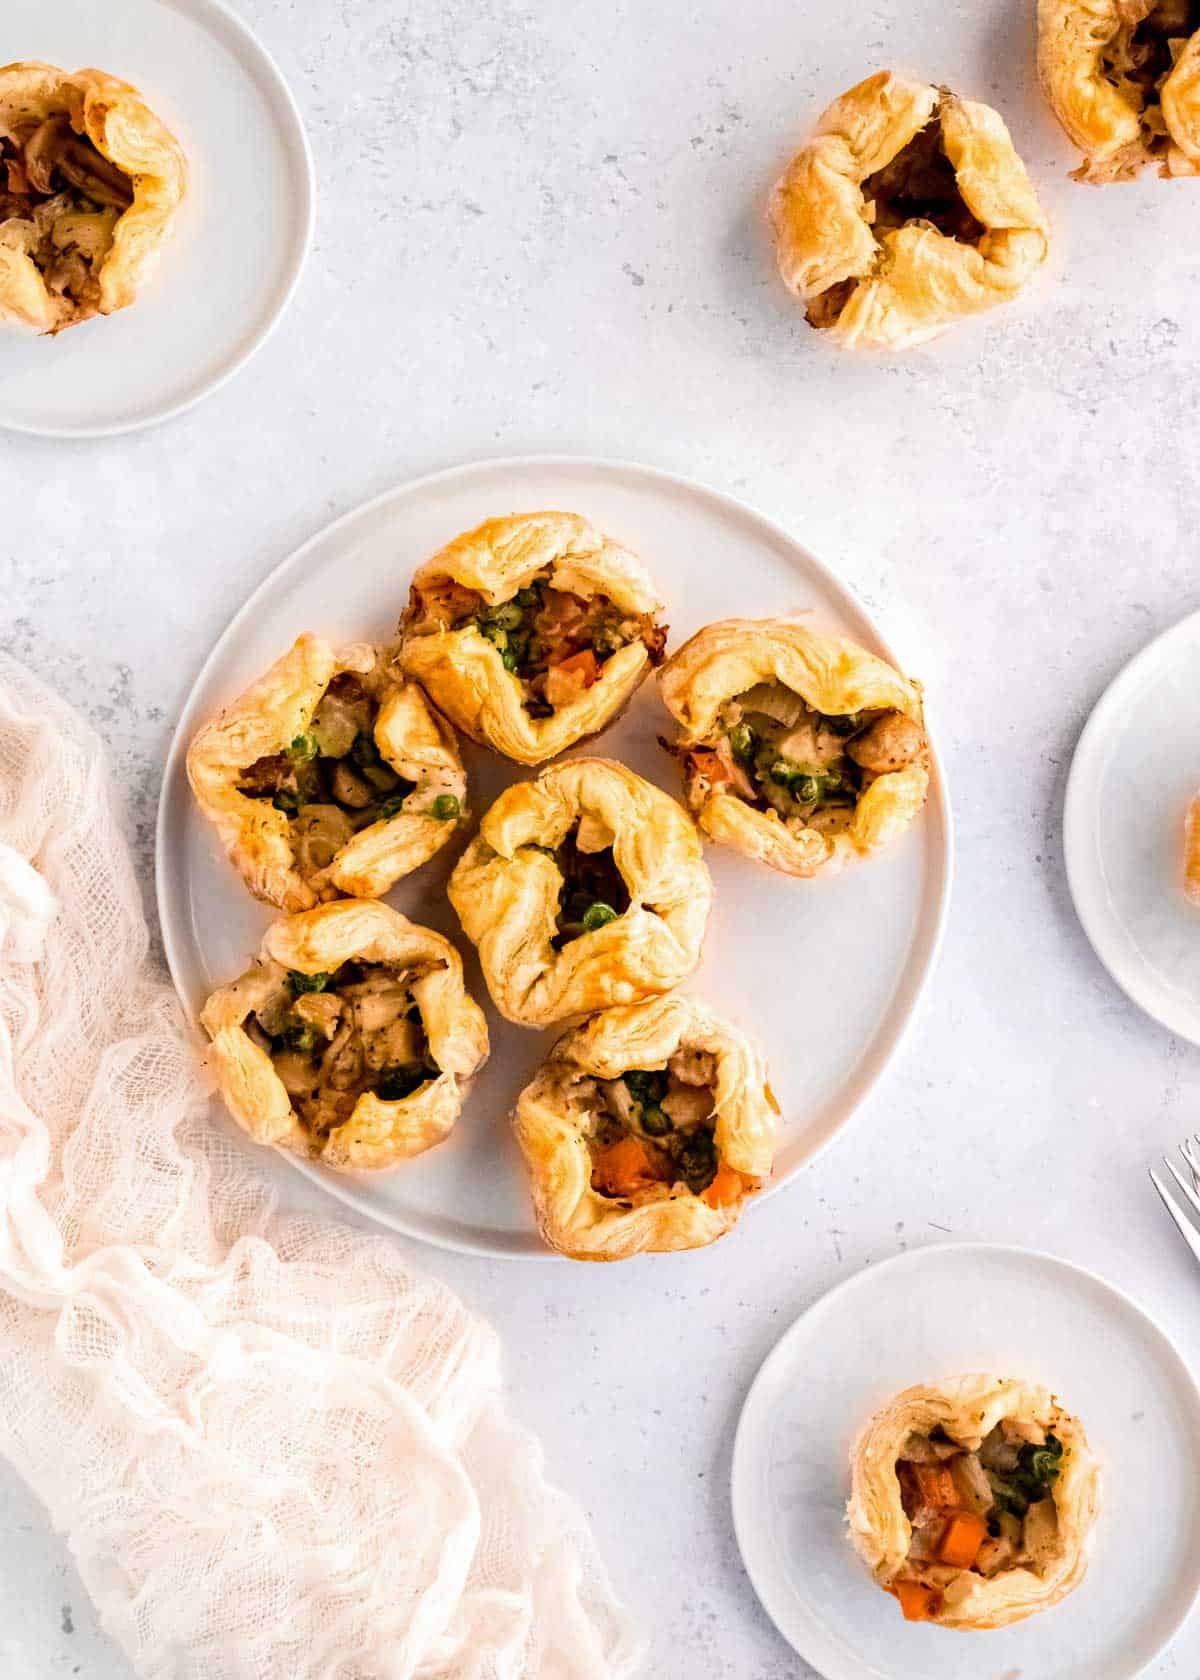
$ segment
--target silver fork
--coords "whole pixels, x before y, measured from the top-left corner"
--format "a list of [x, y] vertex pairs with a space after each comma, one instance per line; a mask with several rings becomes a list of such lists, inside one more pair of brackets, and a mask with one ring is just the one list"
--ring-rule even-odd
[[1152, 1167], [1149, 1174], [1153, 1184], [1181, 1235], [1195, 1256], [1200, 1262], [1200, 1134], [1181, 1144], [1179, 1151], [1187, 1170], [1185, 1175], [1168, 1155], [1163, 1157], [1163, 1163], [1185, 1201], [1187, 1212], [1182, 1208]]

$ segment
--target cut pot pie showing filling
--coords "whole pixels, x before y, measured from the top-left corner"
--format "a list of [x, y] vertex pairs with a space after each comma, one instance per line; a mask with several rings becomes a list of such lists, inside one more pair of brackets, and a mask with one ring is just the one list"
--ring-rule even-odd
[[200, 807], [216, 827], [231, 858], [255, 896], [286, 910], [306, 909], [339, 893], [375, 898], [438, 851], [466, 815], [466, 781], [453, 732], [430, 708], [419, 688], [396, 677], [373, 648], [360, 643], [337, 652], [319, 637], [304, 634], [270, 670], [194, 739], [187, 755], [188, 776]]
[[777, 1108], [759, 1058], [743, 1036], [694, 999], [673, 993], [638, 1004], [605, 1010], [562, 1039], [517, 1101], [515, 1132], [528, 1165], [538, 1225], [547, 1243], [576, 1260], [617, 1260], [637, 1253], [701, 1247], [733, 1228], [745, 1202], [770, 1175]]
[[0, 318], [48, 334], [129, 305], [151, 271], [170, 232], [185, 189], [186, 164], [177, 142], [130, 85], [92, 69], [69, 75], [49, 65], [30, 61], [0, 68]]
[[881, 71], [844, 94], [821, 116], [814, 139], [798, 153], [773, 191], [769, 209], [781, 275], [791, 290], [807, 304], [807, 321], [847, 347], [897, 349], [923, 342], [958, 319], [1012, 299], [1044, 260], [1048, 247], [1045, 217], [1002, 119], [992, 108]]
[[448, 895], [467, 935], [477, 947], [486, 983], [500, 1013], [521, 1025], [540, 1026], [665, 992], [689, 974], [698, 960], [713, 890], [695, 826], [676, 801], [617, 762], [584, 758], [548, 768], [534, 781], [514, 784], [492, 805], [449, 880]]
[[927, 794], [929, 754], [918, 685], [854, 643], [787, 620], [729, 621], [704, 628], [675, 654], [660, 675], [662, 697], [684, 732], [674, 743], [662, 743], [682, 761], [686, 801], [707, 834], [788, 874], [807, 876], [888, 844], [920, 810]]
[[1048, 1608], [1076, 1588], [1086, 1573], [1099, 1503], [1099, 1472], [1081, 1424], [1045, 1389], [1025, 1382], [970, 1374], [941, 1384], [907, 1390], [867, 1422], [852, 1450], [849, 1519], [852, 1543], [881, 1586], [896, 1597], [905, 1618], [962, 1630], [1002, 1627]]
[[667, 628], [656, 621], [662, 605], [637, 559], [572, 513], [539, 513], [490, 520], [456, 539], [417, 571], [400, 629], [402, 667], [422, 684], [436, 704], [466, 735], [524, 764], [538, 764], [609, 725], [651, 668], [661, 661]]
[[450, 942], [377, 902], [343, 900], [291, 916], [268, 929], [259, 959], [243, 977], [210, 996], [201, 1015], [222, 1095], [232, 1115], [257, 1143], [275, 1144], [341, 1169], [379, 1170], [423, 1151], [444, 1138], [457, 1120], [468, 1080], [487, 1057], [488, 1043], [483, 1014], [464, 990], [461, 961]]
[[1096, 183], [1127, 179], [1154, 163], [1163, 176], [1200, 174], [1200, 0], [1040, 0], [1038, 18], [1038, 63], [1043, 87], [1058, 120], [1086, 157], [1075, 178]]

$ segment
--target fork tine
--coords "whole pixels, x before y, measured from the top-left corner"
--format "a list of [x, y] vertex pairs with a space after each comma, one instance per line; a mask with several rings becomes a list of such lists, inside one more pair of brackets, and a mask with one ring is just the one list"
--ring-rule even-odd
[[1171, 1159], [1164, 1156], [1163, 1163], [1177, 1184], [1189, 1206], [1197, 1216], [1200, 1216], [1200, 1196], [1197, 1192], [1194, 1183], [1189, 1182], [1177, 1168]]
[[1156, 1175], [1154, 1169], [1149, 1169], [1149, 1176], [1166, 1209], [1176, 1226], [1180, 1234], [1191, 1250], [1196, 1259], [1200, 1262], [1200, 1233], [1189, 1219], [1180, 1211], [1164, 1186]]

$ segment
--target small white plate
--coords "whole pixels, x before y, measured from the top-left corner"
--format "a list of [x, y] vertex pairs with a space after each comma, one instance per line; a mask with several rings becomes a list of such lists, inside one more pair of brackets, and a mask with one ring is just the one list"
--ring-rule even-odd
[[[166, 953], [179, 994], [194, 1016], [211, 989], [242, 972], [272, 914], [247, 894], [190, 798], [183, 761], [191, 735], [306, 629], [338, 641], [388, 639], [407, 600], [413, 568], [456, 534], [495, 514], [555, 507], [577, 511], [639, 553], [663, 591], [673, 649], [704, 623], [730, 615], [764, 616], [806, 609], [886, 654], [873, 624], [844, 587], [786, 532], [740, 503], [691, 482], [636, 466], [568, 459], [481, 462], [418, 481], [369, 503], [314, 538], [273, 573], [235, 618], [204, 666], [182, 715], [165, 771], [157, 840], [158, 901]], [[784, 1114], [776, 1183], [785, 1183], [842, 1127], [881, 1075], [917, 1002], [938, 945], [950, 881], [949, 815], [936, 773], [927, 809], [896, 847], [829, 880], [792, 881], [713, 846], [706, 851], [717, 892], [702, 963], [689, 985], [744, 1025], [766, 1054]], [[385, 1176], [352, 1178], [303, 1166], [325, 1188], [388, 1226], [444, 1245], [497, 1255], [546, 1255], [533, 1227], [524, 1172], [507, 1121], [515, 1098], [556, 1035], [512, 1026], [489, 1011], [492, 1053], [449, 1140]], [[678, 774], [655, 740], [671, 723], [649, 680], [622, 719], [586, 749], [617, 758], [679, 796]], [[444, 896], [452, 846], [388, 895], [397, 909], [454, 937], [466, 955], [468, 984], [482, 1003], [488, 1001], [474, 957]], [[525, 775], [493, 754], [466, 748], [472, 810], [478, 816], [508, 783]]]
[[[1157, 1326], [1129, 1298], [1093, 1274], [1048, 1255], [1001, 1246], [949, 1244], [922, 1248], [865, 1270], [823, 1297], [790, 1328], [766, 1360], [748, 1395], [737, 1429], [732, 1472], [733, 1516], [742, 1556], [759, 1598], [783, 1635], [828, 1680], [1010, 1680], [1131, 1680], [1178, 1631], [1200, 1587], [1200, 1394], [1180, 1357]], [[1019, 1374], [1048, 1386], [1080, 1417], [1103, 1467], [1103, 1502], [1091, 1569], [1078, 1590], [1059, 1605], [1014, 1627], [969, 1635], [903, 1621], [895, 1600], [881, 1591], [851, 1549], [844, 1522], [850, 1442], [864, 1419], [907, 1386], [973, 1371]]]
[[1157, 638], [1128, 663], [1097, 703], [1076, 747], [1067, 787], [1064, 815], [1064, 851], [1069, 884], [1079, 918], [1100, 960], [1129, 997], [1170, 1030], [1200, 1046], [1200, 909], [1189, 903], [1182, 889], [1184, 820], [1188, 804], [1200, 787], [1200, 613], [1193, 614]]
[[189, 159], [189, 190], [158, 270], [131, 307], [48, 338], [0, 325], [0, 427], [43, 435], [89, 437], [134, 430], [179, 414], [231, 377], [267, 337], [292, 296], [311, 241], [315, 190], [311, 155], [298, 111], [277, 66], [244, 24], [217, 0], [3, 0], [4, 49], [8, 59], [41, 59], [67, 70], [97, 66], [135, 85], [179, 140]]

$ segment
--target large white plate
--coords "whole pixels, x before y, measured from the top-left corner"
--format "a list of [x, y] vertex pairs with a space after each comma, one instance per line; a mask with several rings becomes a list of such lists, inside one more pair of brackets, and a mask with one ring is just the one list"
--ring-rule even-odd
[[[451, 537], [491, 514], [551, 507], [578, 511], [642, 555], [665, 594], [673, 647], [703, 623], [735, 613], [756, 616], [808, 609], [884, 652], [873, 625], [843, 586], [781, 528], [725, 496], [691, 483], [634, 466], [553, 459], [482, 463], [439, 474], [385, 495], [331, 526], [278, 568], [235, 618], [204, 667], [182, 716], [167, 765], [158, 829], [158, 896], [166, 951], [178, 991], [194, 1013], [213, 986], [240, 973], [270, 915], [244, 891], [190, 800], [184, 769], [185, 745], [197, 726], [236, 694], [303, 630], [316, 628], [335, 640], [388, 637], [406, 600], [412, 569]], [[949, 816], [937, 778], [927, 810], [901, 843], [884, 856], [823, 882], [793, 882], [713, 847], [707, 850], [716, 885], [716, 906], [694, 988], [742, 1023], [765, 1047], [785, 1118], [778, 1160], [778, 1182], [786, 1182], [846, 1121], [880, 1075], [901, 1035], [935, 956], [950, 880]], [[308, 1168], [329, 1190], [391, 1227], [443, 1244], [495, 1254], [544, 1254], [533, 1230], [523, 1173], [506, 1121], [513, 1099], [555, 1036], [508, 1026], [490, 1012], [493, 1054], [451, 1139], [385, 1178], [352, 1179]], [[670, 721], [648, 681], [625, 717], [594, 746], [679, 794], [677, 775], [655, 739]], [[389, 896], [399, 909], [456, 937], [468, 956], [468, 982], [484, 1002], [483, 983], [443, 892], [452, 857], [434, 861]], [[515, 774], [491, 755], [467, 749], [473, 809], [481, 811]]]
[[1069, 884], [1080, 920], [1099, 958], [1128, 996], [1168, 1029], [1200, 1045], [1200, 910], [1188, 902], [1182, 890], [1184, 817], [1200, 785], [1200, 617], [1197, 612], [1158, 637], [1130, 661], [1097, 703], [1076, 747], [1069, 778], [1064, 810], [1064, 851]]
[[189, 192], [157, 273], [131, 308], [45, 339], [0, 326], [0, 425], [23, 432], [80, 437], [117, 433], [153, 424], [189, 407], [229, 378], [262, 343], [290, 300], [311, 240], [314, 194], [312, 161], [297, 108], [274, 62], [248, 29], [217, 0], [3, 0], [3, 59], [42, 59], [69, 70], [97, 66], [137, 86], [189, 154]]
[[[859, 1274], [823, 1297], [789, 1329], [763, 1365], [742, 1408], [733, 1457], [733, 1514], [742, 1557], [761, 1600], [785, 1638], [829, 1680], [1048, 1680], [1125, 1680], [1141, 1671], [1177, 1633], [1200, 1586], [1200, 1392], [1166, 1336], [1130, 1299], [1093, 1274], [1042, 1253], [984, 1245], [946, 1244], [914, 1251]], [[850, 1548], [844, 1520], [850, 1442], [860, 1423], [893, 1395], [917, 1383], [979, 1370], [1023, 1375], [1048, 1386], [1081, 1418], [1104, 1470], [1103, 1504], [1092, 1565], [1083, 1584], [1062, 1604], [1017, 1626], [970, 1636], [903, 1621], [894, 1599], [880, 1591]]]

